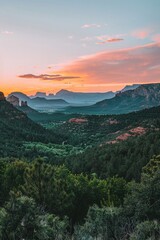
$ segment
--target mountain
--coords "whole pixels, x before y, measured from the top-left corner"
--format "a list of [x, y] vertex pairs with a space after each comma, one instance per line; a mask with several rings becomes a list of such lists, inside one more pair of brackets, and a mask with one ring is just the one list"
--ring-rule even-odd
[[[14, 96], [18, 97], [20, 101], [27, 101], [28, 104], [31, 108], [42, 111], [54, 111], [60, 108], [65, 108], [63, 107], [69, 106], [69, 103], [62, 99], [50, 99], [50, 100], [43, 97], [44, 98], [40, 97], [31, 98], [24, 94], [25, 93], [17, 92], [11, 92], [8, 97], [13, 96]], [[41, 93], [40, 95], [42, 96]]]
[[32, 97], [36, 97], [47, 98], [47, 96], [45, 92], [37, 92], [35, 96]]
[[98, 93], [90, 93], [74, 92], [62, 89], [62, 90], [56, 93], [56, 97], [61, 98], [71, 103], [82, 104], [92, 104], [105, 99], [109, 99], [114, 97], [115, 95], [116, 94], [111, 91], [110, 92]]
[[45, 143], [52, 142], [56, 143], [61, 142], [61, 137], [48, 130], [47, 130], [40, 125], [34, 122], [30, 119], [28, 118], [26, 114], [14, 107], [8, 102], [5, 100], [0, 98], [0, 133], [1, 131], [0, 140], [0, 152], [1, 156], [6, 156], [10, 155], [14, 157], [15, 156], [17, 156], [18, 152], [18, 148], [22, 148], [23, 147], [23, 143], [27, 141], [27, 142], [31, 141], [32, 142], [40, 142]]
[[143, 109], [152, 107], [160, 105], [160, 84], [143, 84], [145, 85], [141, 85], [135, 89], [117, 93], [115, 97], [111, 99], [101, 101], [91, 106], [85, 107], [71, 107], [67, 109], [67, 112], [73, 113], [78, 112], [76, 113], [87, 114], [115, 114], [128, 113], [133, 111], [137, 111]]
[[17, 99], [18, 97], [20, 101], [25, 101], [29, 102], [30, 100], [30, 98], [25, 94], [21, 92], [13, 92], [9, 94], [8, 97], [12, 96], [12, 95], [17, 97]]
[[115, 96], [115, 93], [111, 92], [113, 91], [101, 93], [92, 93], [74, 92], [70, 91], [62, 89], [63, 90], [61, 90], [55, 94], [50, 94], [48, 95], [44, 92], [37, 92], [35, 96], [32, 96], [32, 98], [35, 97], [39, 97], [49, 99], [62, 99], [66, 101], [71, 104], [86, 105], [90, 105], [102, 100], [107, 99], [109, 99]]
[[49, 111], [60, 109], [58, 108], [63, 108], [69, 106], [69, 103], [62, 99], [50, 99], [50, 100], [45, 98], [38, 97], [30, 99], [28, 105], [38, 110], [45, 110], [43, 111], [48, 110]]
[[132, 85], [127, 85], [119, 92], [124, 92], [129, 90], [133, 90], [139, 87], [141, 85], [139, 84], [134, 84]]
[[[44, 92], [38, 92], [31, 98], [35, 97], [39, 97], [49, 99], [62, 99], [72, 104], [75, 103], [73, 104], [89, 105], [94, 104], [100, 101], [112, 98], [117, 94], [111, 91], [102, 93], [98, 93], [96, 92], [92, 93], [74, 92], [62, 89], [63, 90], [61, 90], [55, 94], [50, 94], [48, 95]], [[122, 92], [135, 89], [136, 88], [140, 85], [138, 84], [134, 84], [132, 85], [128, 85], [124, 87], [121, 91]]]

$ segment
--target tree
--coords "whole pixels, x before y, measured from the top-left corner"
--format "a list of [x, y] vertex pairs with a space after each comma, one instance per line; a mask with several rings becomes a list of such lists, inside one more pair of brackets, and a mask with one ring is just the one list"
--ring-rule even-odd
[[79, 226], [75, 228], [75, 239], [78, 240], [84, 239], [85, 240], [89, 240], [87, 239], [94, 240], [99, 239], [112, 240], [116, 240], [127, 239], [131, 232], [133, 231], [134, 223], [132, 220], [124, 216], [121, 208], [107, 207], [100, 208], [96, 206], [94, 206], [89, 209], [86, 220], [83, 226]]
[[64, 240], [68, 239], [68, 232], [67, 234], [68, 223], [67, 219], [61, 220], [57, 217], [52, 214], [47, 214], [40, 209], [36, 204], [34, 200], [25, 196], [18, 196], [13, 193], [12, 192], [10, 201], [6, 205], [5, 207], [0, 209], [0, 238], [3, 240], [23, 240], [21, 239], [28, 240]]
[[146, 221], [144, 222], [143, 222], [137, 225], [133, 233], [134, 234], [131, 234], [130, 240], [156, 240], [160, 239], [160, 225], [158, 221]]

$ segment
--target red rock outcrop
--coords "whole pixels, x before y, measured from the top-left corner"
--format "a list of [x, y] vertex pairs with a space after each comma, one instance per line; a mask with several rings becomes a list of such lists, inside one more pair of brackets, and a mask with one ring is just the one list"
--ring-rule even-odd
[[69, 123], [78, 123], [76, 124], [87, 123], [88, 121], [88, 120], [83, 118], [73, 118], [69, 120]]

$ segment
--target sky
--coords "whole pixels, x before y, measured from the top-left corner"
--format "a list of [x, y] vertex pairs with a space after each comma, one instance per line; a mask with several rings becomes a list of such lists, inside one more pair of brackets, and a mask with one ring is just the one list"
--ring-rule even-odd
[[160, 82], [160, 0], [71, 0], [0, 0], [0, 90], [7, 94], [13, 91], [21, 91], [28, 94], [33, 94], [38, 91], [50, 93], [55, 93], [61, 89], [65, 89], [78, 92], [104, 92], [112, 90], [116, 91], [127, 85], [139, 83], [149, 83]]

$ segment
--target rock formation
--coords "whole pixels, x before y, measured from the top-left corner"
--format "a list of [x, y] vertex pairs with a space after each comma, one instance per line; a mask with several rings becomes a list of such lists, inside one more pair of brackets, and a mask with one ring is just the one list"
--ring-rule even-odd
[[28, 105], [27, 101], [21, 101], [21, 107], [23, 107], [28, 106]]
[[19, 98], [15, 97], [17, 96], [12, 95], [8, 97], [7, 100], [9, 102], [15, 107], [17, 107], [21, 104], [19, 104], [19, 101], [20, 103]]

